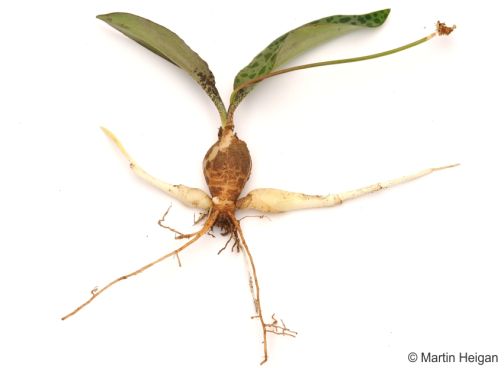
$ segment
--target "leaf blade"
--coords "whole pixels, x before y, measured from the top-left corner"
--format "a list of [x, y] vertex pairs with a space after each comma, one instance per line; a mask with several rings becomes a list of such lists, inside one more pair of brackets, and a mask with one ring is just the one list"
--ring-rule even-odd
[[176, 34], [167, 28], [162, 26], [147, 19], [133, 14], [121, 12], [98, 15], [97, 18], [103, 21], [123, 34], [171, 63], [185, 71], [199, 84], [214, 103], [224, 123], [226, 118], [226, 110], [215, 84], [215, 79], [206, 62], [195, 52]]
[[[390, 8], [360, 15], [334, 15], [316, 20], [294, 29], [284, 34], [273, 41], [263, 50], [245, 67], [236, 75], [234, 82], [234, 89], [251, 80], [260, 77], [269, 73], [301, 54], [329, 40], [358, 29], [378, 27], [384, 23], [390, 12]], [[250, 86], [233, 95], [230, 106], [230, 110], [234, 110], [247, 94], [251, 92], [254, 86]]]

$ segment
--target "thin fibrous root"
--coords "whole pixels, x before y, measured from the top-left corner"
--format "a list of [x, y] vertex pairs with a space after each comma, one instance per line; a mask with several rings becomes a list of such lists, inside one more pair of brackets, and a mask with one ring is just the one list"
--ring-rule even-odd
[[230, 236], [223, 247], [219, 250], [217, 254], [220, 255], [222, 251], [224, 251], [225, 250], [232, 239], [232, 236]]
[[237, 235], [236, 231], [233, 231], [230, 235], [224, 246], [219, 250], [217, 254], [220, 255], [222, 251], [224, 251], [232, 240], [234, 240], [233, 244], [231, 248], [231, 252], [232, 252], [236, 249], [235, 248], [237, 249], [237, 253], [239, 253], [240, 249], [240, 246], [238, 234]]
[[434, 172], [458, 166], [458, 164], [444, 166], [426, 169], [412, 174], [366, 186], [361, 188], [336, 194], [324, 195], [312, 195], [290, 192], [278, 189], [268, 188], [255, 189], [237, 201], [237, 208], [242, 209], [255, 209], [264, 212], [283, 212], [303, 209], [329, 207], [339, 205], [346, 201], [414, 180], [430, 174]]
[[268, 332], [279, 335], [286, 336], [296, 337], [298, 333], [286, 327], [286, 326], [282, 319], [280, 319], [281, 325], [279, 324], [277, 319], [275, 318], [275, 314], [273, 314], [271, 318], [272, 318], [273, 322], [266, 325], [267, 329]]
[[240, 243], [239, 238], [236, 232], [235, 232], [233, 236], [235, 240], [231, 248], [231, 252], [235, 251], [236, 248], [236, 252], [239, 253], [241, 249], [241, 247]]
[[[254, 281], [249, 271], [249, 288], [253, 299], [254, 305], [254, 309], [256, 313], [258, 312], [258, 308], [256, 299], [255, 298], [255, 292]], [[253, 316], [252, 318], [258, 318], [257, 316]]]
[[178, 260], [180, 266], [180, 260], [178, 256], [179, 253], [195, 242], [206, 233], [208, 232], [219, 215], [218, 211], [212, 212], [202, 228], [187, 242], [183, 245], [175, 250], [171, 252], [166, 254], [152, 262], [142, 267], [135, 271], [120, 277], [109, 283], [104, 287], [100, 289], [96, 288], [91, 292], [92, 296], [85, 302], [78, 307], [70, 313], [61, 318], [64, 320], [72, 316], [78, 312], [83, 308], [89, 304], [97, 297], [105, 291], [117, 283], [130, 277], [135, 276], [141, 273], [149, 268], [166, 259], [174, 255], [176, 256]]
[[268, 220], [269, 221], [271, 221], [271, 218], [266, 215], [262, 214], [264, 215], [247, 215], [240, 218], [237, 220], [241, 223], [242, 220], [249, 218], [255, 218], [264, 219], [264, 218]]
[[192, 237], [193, 235], [194, 237], [194, 233], [190, 234], [185, 234], [177, 230], [176, 229], [162, 223], [160, 219], [158, 222], [159, 227], [160, 225], [161, 227], [169, 230], [175, 234], [175, 239], [178, 240]]
[[[298, 333], [295, 331], [291, 330], [285, 326], [285, 324], [282, 319], [281, 321], [281, 325], [279, 325], [278, 321], [275, 317], [274, 313], [271, 318], [272, 318], [273, 322], [265, 324], [266, 330], [267, 332], [272, 333], [278, 335], [285, 336], [296, 337]], [[250, 317], [253, 319], [258, 318], [258, 315]]]
[[175, 252], [175, 256], [176, 256], [179, 267], [182, 267], [181, 261], [179, 256], [179, 252]]
[[172, 205], [171, 203], [161, 218], [157, 222], [160, 227], [167, 229], [174, 233], [178, 235], [184, 235], [181, 232], [169, 226], [164, 224], [165, 220], [166, 222], [166, 217], [170, 211], [172, 207]]
[[197, 233], [198, 232], [187, 234], [185, 234], [163, 223], [166, 221], [166, 217], [171, 209], [172, 205], [170, 203], [170, 205], [163, 215], [161, 219], [158, 220], [158, 225], [163, 228], [167, 229], [176, 234], [175, 237], [176, 240], [184, 239], [189, 238], [196, 235]]
[[255, 293], [254, 300], [257, 315], [256, 318], [258, 318], [261, 324], [263, 339], [263, 349], [264, 355], [263, 359], [260, 364], [264, 364], [268, 360], [267, 337], [267, 325], [264, 320], [262, 312], [260, 297], [260, 289], [255, 266], [252, 255], [246, 242], [241, 228], [240, 224], [232, 212], [227, 212], [228, 217], [233, 224], [236, 230], [239, 235], [240, 242], [250, 266], [252, 273], [251, 277], [253, 281], [253, 285], [255, 289]]
[[208, 216], [209, 212], [210, 211], [203, 211], [205, 212], [200, 212], [198, 217], [197, 220], [194, 213], [193, 215], [193, 226], [198, 224], [204, 219]]
[[[195, 235], [198, 232], [186, 234], [181, 232], [176, 229], [165, 224], [166, 218], [172, 207], [171, 203], [170, 205], [163, 215], [158, 221], [158, 225], [163, 228], [167, 229], [176, 234], [175, 239], [179, 240], [189, 238]], [[209, 211], [205, 211], [200, 213], [198, 218], [196, 219], [193, 214], [193, 226], [196, 225], [209, 216]]]

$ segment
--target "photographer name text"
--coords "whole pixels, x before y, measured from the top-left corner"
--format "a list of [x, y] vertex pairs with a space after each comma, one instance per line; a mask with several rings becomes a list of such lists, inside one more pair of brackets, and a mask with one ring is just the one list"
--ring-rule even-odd
[[436, 354], [429, 352], [422, 352], [418, 354], [414, 353], [410, 353], [408, 357], [410, 362], [427, 363], [471, 363], [482, 366], [488, 363], [499, 363], [499, 358], [497, 354], [484, 354], [463, 352], [457, 353], [450, 353], [446, 352], [441, 354]]

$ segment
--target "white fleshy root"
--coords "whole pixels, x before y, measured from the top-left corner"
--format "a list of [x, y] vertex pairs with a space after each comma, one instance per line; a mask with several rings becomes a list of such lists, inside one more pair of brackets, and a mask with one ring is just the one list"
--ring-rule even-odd
[[209, 195], [200, 189], [188, 187], [184, 185], [173, 185], [162, 181], [150, 175], [139, 166], [128, 153], [118, 139], [112, 132], [105, 128], [101, 127], [103, 131], [115, 144], [130, 163], [130, 167], [135, 174], [152, 185], [163, 191], [184, 204], [190, 207], [206, 210], [209, 210], [212, 206], [212, 201]]
[[317, 208], [335, 206], [341, 204], [345, 201], [356, 198], [387, 188], [414, 180], [432, 173], [433, 172], [457, 166], [459, 164], [455, 164], [446, 166], [426, 169], [413, 174], [390, 180], [381, 182], [354, 190], [344, 192], [337, 194], [323, 195], [310, 195], [285, 191], [283, 190], [267, 188], [253, 190], [244, 197], [238, 200], [237, 204], [237, 208], [242, 209], [254, 209], [263, 212], [282, 212], [312, 208]]

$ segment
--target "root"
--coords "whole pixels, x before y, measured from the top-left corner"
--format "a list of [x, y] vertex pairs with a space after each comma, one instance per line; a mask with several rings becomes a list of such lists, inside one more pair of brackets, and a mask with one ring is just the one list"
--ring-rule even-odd
[[262, 215], [249, 215], [241, 217], [241, 218], [237, 221], [241, 223], [242, 220], [249, 218], [257, 218], [262, 219], [266, 218], [267, 220], [271, 221], [271, 218], [264, 214]]
[[221, 252], [224, 251], [232, 240], [234, 241], [232, 246], [231, 248], [231, 252], [233, 252], [236, 248], [237, 253], [241, 252], [240, 251], [240, 241], [238, 235], [236, 231], [233, 231], [231, 235], [230, 233], [229, 239], [226, 242], [224, 246], [219, 250], [217, 254], [220, 255]]
[[278, 323], [278, 321], [275, 317], [274, 313], [271, 318], [272, 318], [273, 322], [266, 325], [267, 329], [267, 333], [268, 332], [279, 335], [286, 336], [296, 337], [298, 332], [288, 329], [282, 319], [280, 319], [281, 325], [281, 327]]
[[193, 214], [193, 226], [198, 224], [202, 221], [209, 215], [209, 211], [204, 211], [206, 212], [200, 212], [198, 218], [195, 217], [195, 214]]
[[[271, 318], [273, 322], [265, 324], [266, 330], [267, 332], [272, 333], [278, 335], [285, 336], [296, 337], [298, 333], [286, 327], [286, 326], [282, 319], [280, 319], [281, 326], [280, 324], [279, 324], [277, 319], [276, 318], [274, 313]], [[251, 318], [258, 318], [258, 316], [254, 316]]]
[[229, 218], [233, 224], [239, 236], [240, 241], [250, 265], [252, 273], [251, 280], [250, 284], [255, 291], [254, 296], [254, 302], [256, 310], [257, 316], [254, 318], [258, 318], [261, 324], [263, 339], [263, 349], [264, 355], [263, 359], [260, 364], [264, 364], [268, 359], [267, 338], [268, 326], [265, 322], [263, 317], [260, 299], [260, 292], [258, 280], [255, 265], [251, 254], [243, 234], [239, 221], [235, 217], [233, 213], [229, 212], [227, 214]]
[[179, 267], [182, 267], [181, 261], [179, 256], [179, 252], [175, 252], [175, 256], [176, 256]]
[[250, 192], [244, 197], [240, 198], [237, 202], [237, 209], [255, 209], [264, 212], [284, 212], [303, 209], [329, 207], [340, 205], [344, 202], [386, 189], [401, 184], [415, 180], [441, 170], [452, 168], [460, 164], [453, 164], [445, 166], [429, 168], [412, 174], [389, 180], [383, 181], [370, 185], [349, 191], [326, 195], [309, 195], [301, 193], [290, 192], [278, 189], [268, 188], [255, 189]]
[[170, 205], [165, 212], [161, 218], [157, 222], [160, 227], [167, 229], [176, 234], [178, 234], [175, 236], [176, 240], [178, 235], [179, 236], [184, 235], [184, 234], [173, 228], [164, 224], [165, 220], [166, 222], [166, 217], [170, 211], [172, 207], [172, 204], [170, 204]]
[[[170, 205], [163, 215], [162, 218], [158, 220], [158, 225], [163, 228], [167, 229], [176, 234], [175, 239], [178, 240], [183, 239], [187, 239], [197, 235], [199, 233], [198, 232], [187, 234], [181, 232], [163, 223], [166, 221], [166, 216], [167, 216], [172, 207], [171, 203]], [[207, 213], [206, 212], [205, 216], [199, 218], [198, 221], [199, 222], [209, 214]], [[198, 223], [196, 222], [195, 221], [194, 225]]]
[[212, 211], [203, 227], [198, 232], [191, 235], [192, 239], [191, 239], [179, 248], [142, 267], [135, 271], [120, 277], [109, 283], [101, 289], [95, 288], [91, 291], [92, 296], [85, 302], [70, 313], [61, 318], [64, 320], [72, 316], [89, 304], [97, 297], [112, 286], [121, 281], [137, 275], [160, 262], [174, 255], [177, 257], [180, 267], [181, 265], [179, 257], [179, 253], [195, 242], [211, 229], [219, 214], [219, 211]]
[[[286, 327], [285, 323], [280, 318], [280, 324], [274, 313], [271, 318], [273, 322], [269, 323], [266, 323], [263, 315], [260, 297], [260, 289], [254, 262], [248, 246], [245, 240], [240, 224], [241, 218], [240, 220], [236, 219], [233, 213], [228, 212], [227, 216], [235, 228], [234, 232], [238, 235], [237, 240], [243, 249], [250, 267], [251, 272], [249, 274], [249, 285], [253, 298], [256, 315], [251, 318], [258, 319], [261, 325], [263, 338], [263, 347], [264, 357], [260, 364], [264, 364], [268, 359], [267, 337], [267, 333], [270, 333], [278, 335], [296, 337], [298, 333]], [[223, 249], [221, 251], [227, 246], [231, 239], [230, 238]], [[264, 216], [257, 216], [261, 218]]]
[[131, 170], [140, 178], [157, 188], [163, 191], [172, 197], [189, 207], [206, 210], [210, 210], [213, 206], [212, 199], [202, 189], [188, 187], [182, 184], [174, 185], [162, 181], [151, 175], [141, 168], [129, 154], [116, 136], [106, 128], [102, 127], [102, 130], [121, 152], [125, 158], [129, 161]]

